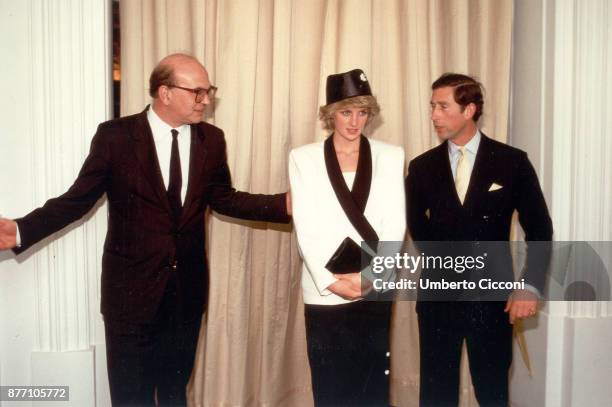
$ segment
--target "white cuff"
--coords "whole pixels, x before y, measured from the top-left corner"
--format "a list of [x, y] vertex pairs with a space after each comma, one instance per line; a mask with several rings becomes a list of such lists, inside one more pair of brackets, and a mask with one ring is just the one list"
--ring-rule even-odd
[[525, 283], [524, 287], [525, 289], [526, 290], [531, 292], [534, 294], [540, 299], [542, 298], [542, 296], [539, 290], [535, 287], [529, 284]]
[[20, 226], [16, 225], [16, 248], [19, 248], [21, 245], [21, 238], [20, 234], [19, 227]]
[[324, 288], [320, 289], [319, 290], [320, 295], [323, 296], [327, 296], [333, 294], [333, 293], [328, 287], [338, 281], [338, 279], [334, 277], [331, 273], [328, 277], [324, 278], [325, 281], [320, 281], [322, 284]]

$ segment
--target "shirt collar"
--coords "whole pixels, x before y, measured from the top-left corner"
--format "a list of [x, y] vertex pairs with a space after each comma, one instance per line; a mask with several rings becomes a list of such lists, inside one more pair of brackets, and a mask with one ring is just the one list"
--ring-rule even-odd
[[[478, 129], [475, 134], [467, 144], [463, 146], [465, 150], [474, 155], [476, 155], [480, 142], [481, 138], [481, 134]], [[448, 151], [451, 156], [453, 156], [458, 153], [460, 147], [451, 141], [448, 142]]]
[[[151, 106], [147, 112], [147, 117], [154, 137], [157, 141], [157, 139], [171, 135], [171, 130], [175, 129], [169, 125], [161, 119]], [[185, 131], [189, 128], [187, 124], [185, 124], [175, 128], [179, 133], [179, 137], [181, 134], [185, 134]]]

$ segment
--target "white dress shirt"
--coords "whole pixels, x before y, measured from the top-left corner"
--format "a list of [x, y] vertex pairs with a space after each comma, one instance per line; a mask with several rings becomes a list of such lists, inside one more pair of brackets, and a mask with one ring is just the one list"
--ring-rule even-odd
[[[170, 160], [172, 141], [172, 136], [171, 131], [173, 128], [162, 120], [154, 111], [153, 107], [150, 107], [147, 112], [147, 118], [152, 131], [153, 138], [156, 149], [159, 164], [166, 189], [168, 188], [170, 174]], [[179, 133], [177, 138], [179, 150], [182, 177], [181, 200], [184, 203], [187, 191], [189, 175], [190, 147], [191, 145], [191, 130], [190, 126], [186, 124], [176, 128]]]
[[[481, 138], [481, 134], [479, 130], [477, 130], [476, 133], [468, 143], [464, 146], [464, 154], [468, 161], [469, 167], [469, 174], [471, 178], [471, 176]], [[456, 180], [457, 167], [460, 156], [461, 155], [459, 151], [460, 147], [450, 141], [448, 144], [448, 151], [451, 167], [453, 178], [453, 180]]]

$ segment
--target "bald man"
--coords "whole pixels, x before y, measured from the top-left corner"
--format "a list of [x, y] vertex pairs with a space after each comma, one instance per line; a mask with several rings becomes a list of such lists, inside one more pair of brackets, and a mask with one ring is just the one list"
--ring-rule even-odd
[[100, 124], [92, 141], [90, 151], [76, 180], [67, 192], [20, 219], [0, 219], [0, 249], [11, 249], [18, 254], [85, 215], [103, 194], [107, 195], [109, 207], [108, 228], [102, 260], [101, 309], [105, 323], [108, 371], [112, 401], [115, 406], [153, 405], [156, 397], [161, 405], [184, 405], [186, 384], [192, 369], [201, 318], [207, 303], [208, 271], [205, 249], [204, 213], [208, 207], [222, 214], [243, 219], [288, 223], [286, 195], [257, 195], [235, 191], [232, 187], [223, 132], [218, 128], [202, 121], [203, 112], [218, 90], [211, 84], [206, 69], [193, 56], [174, 54], [163, 58], [151, 73], [150, 92], [153, 102], [141, 113]]

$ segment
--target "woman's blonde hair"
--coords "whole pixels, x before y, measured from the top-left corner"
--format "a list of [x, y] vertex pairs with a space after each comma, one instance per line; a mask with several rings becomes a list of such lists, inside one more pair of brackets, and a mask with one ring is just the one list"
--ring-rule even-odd
[[335, 129], [334, 120], [334, 114], [338, 111], [348, 108], [363, 108], [367, 110], [368, 116], [366, 126], [370, 123], [373, 118], [380, 113], [380, 107], [375, 97], [369, 95], [359, 96], [349, 98], [327, 105], [319, 107], [319, 119], [323, 121], [324, 127], [327, 130], [333, 131]]

